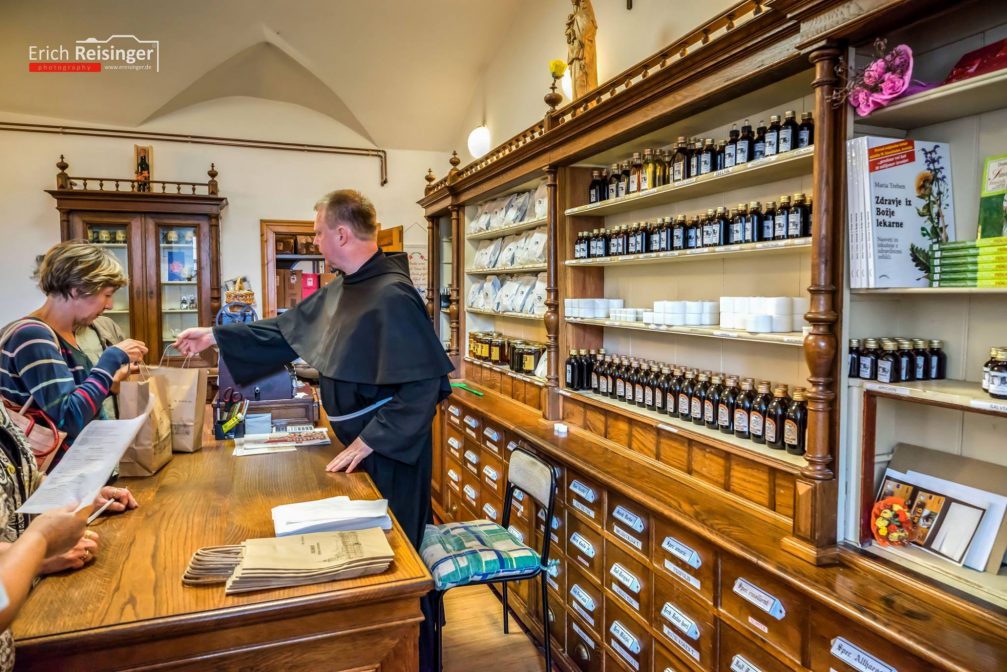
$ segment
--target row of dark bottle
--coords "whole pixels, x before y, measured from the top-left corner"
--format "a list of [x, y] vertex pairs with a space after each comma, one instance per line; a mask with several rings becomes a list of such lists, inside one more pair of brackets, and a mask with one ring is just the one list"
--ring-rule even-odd
[[850, 339], [848, 355], [848, 377], [869, 380], [876, 380], [883, 383], [894, 383], [944, 379], [946, 375], [947, 358], [942, 349], [942, 340], [928, 340], [913, 338], [867, 338], [865, 339]]
[[643, 222], [606, 229], [579, 232], [574, 247], [574, 259], [598, 258], [739, 244], [811, 237], [812, 202], [802, 193], [780, 197], [779, 203], [770, 201], [764, 207], [757, 200], [734, 208], [719, 207], [694, 216], [663, 217], [654, 222]]
[[673, 149], [646, 149], [642, 152], [634, 152], [630, 161], [613, 164], [607, 172], [602, 169], [594, 170], [589, 188], [589, 204], [652, 189], [756, 160], [813, 145], [814, 139], [814, 123], [811, 112], [802, 113], [799, 125], [796, 119], [796, 111], [786, 111], [782, 122], [779, 115], [772, 115], [768, 127], [761, 119], [755, 131], [747, 118], [739, 131], [737, 124], [733, 125], [728, 138], [716, 145], [712, 138], [696, 138], [688, 140], [681, 135]]
[[605, 354], [604, 350], [571, 350], [566, 362], [566, 387], [572, 390], [589, 391], [617, 401], [689, 422], [796, 455], [805, 453], [807, 423], [807, 410], [804, 387], [796, 387], [791, 398], [786, 385], [771, 386], [770, 382], [727, 375]]

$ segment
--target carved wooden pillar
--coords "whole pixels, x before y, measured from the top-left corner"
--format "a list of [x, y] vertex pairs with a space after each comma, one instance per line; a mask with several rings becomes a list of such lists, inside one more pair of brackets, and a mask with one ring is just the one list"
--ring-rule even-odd
[[836, 109], [830, 100], [838, 82], [835, 70], [841, 51], [838, 44], [826, 42], [810, 51], [810, 60], [815, 66], [815, 78], [812, 84], [815, 94], [815, 151], [813, 169], [813, 199], [810, 305], [806, 318], [811, 325], [811, 333], [805, 338], [804, 351], [809, 370], [807, 451], [805, 457], [807, 463], [796, 482], [793, 537], [785, 540], [784, 547], [818, 564], [832, 561], [835, 555], [837, 503], [837, 484], [832, 466], [836, 447], [835, 386], [837, 375], [837, 322], [836, 273], [842, 254], [845, 130], [844, 124], [845, 106]]
[[438, 256], [439, 239], [438, 234], [438, 219], [434, 217], [427, 217], [428, 235], [428, 252], [427, 256], [428, 272], [426, 291], [426, 309], [431, 320], [437, 325], [436, 317], [439, 304], [439, 290], [440, 266]]
[[460, 296], [462, 251], [461, 206], [450, 205], [452, 252], [452, 276], [450, 286], [449, 320], [450, 324], [450, 341], [448, 353], [452, 358], [457, 358], [459, 354], [460, 334]]
[[558, 375], [560, 355], [558, 345], [559, 327], [558, 294], [558, 215], [557, 172], [555, 167], [545, 168], [548, 205], [547, 212], [547, 263], [546, 312], [544, 318], [547, 335], [547, 352], [548, 358], [545, 418], [552, 420], [560, 419], [559, 379]]

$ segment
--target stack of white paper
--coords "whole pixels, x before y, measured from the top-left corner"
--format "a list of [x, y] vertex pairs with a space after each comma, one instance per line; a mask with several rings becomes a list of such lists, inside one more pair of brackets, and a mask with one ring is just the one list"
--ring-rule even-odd
[[272, 515], [276, 536], [281, 537], [297, 534], [321, 532], [356, 530], [378, 527], [384, 530], [391, 529], [391, 520], [388, 514], [388, 500], [351, 500], [344, 495], [325, 499], [278, 506], [272, 509]]

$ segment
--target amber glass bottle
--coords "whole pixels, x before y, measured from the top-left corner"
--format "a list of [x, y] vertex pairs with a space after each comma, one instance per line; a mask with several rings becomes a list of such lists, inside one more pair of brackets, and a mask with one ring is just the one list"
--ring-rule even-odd
[[755, 395], [753, 391], [753, 379], [747, 378], [741, 382], [741, 389], [736, 398], [733, 422], [734, 435], [738, 438], [747, 439], [751, 438], [750, 425], [750, 420], [753, 404], [755, 400]]
[[776, 449], [784, 450], [783, 433], [783, 425], [789, 405], [789, 400], [786, 386], [782, 385], [774, 389], [773, 400], [768, 407], [765, 420], [765, 436], [767, 446]]
[[738, 381], [736, 377], [730, 376], [727, 380], [726, 387], [722, 393], [718, 405], [717, 418], [718, 426], [721, 432], [727, 434], [734, 434], [734, 420], [736, 405], [740, 392], [738, 388]]
[[712, 429], [716, 429], [718, 425], [717, 411], [723, 391], [722, 378], [720, 375], [713, 375], [707, 387], [706, 396], [703, 407], [703, 416], [706, 427]]
[[771, 387], [769, 381], [763, 381], [758, 384], [757, 390], [757, 394], [753, 402], [749, 420], [751, 438], [755, 443], [766, 444], [765, 431], [765, 421], [768, 411], [769, 406], [773, 400], [773, 396], [770, 390]]
[[786, 412], [783, 428], [783, 438], [786, 451], [793, 455], [801, 455], [805, 453], [807, 427], [807, 408], [805, 398], [805, 389], [801, 387], [796, 387], [793, 393], [793, 397]]

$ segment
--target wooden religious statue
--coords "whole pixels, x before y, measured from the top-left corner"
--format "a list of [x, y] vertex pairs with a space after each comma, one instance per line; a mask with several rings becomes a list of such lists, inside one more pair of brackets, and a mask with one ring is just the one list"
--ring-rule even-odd
[[568, 56], [567, 60], [572, 84], [574, 99], [578, 99], [596, 88], [598, 83], [597, 77], [596, 39], [597, 25], [591, 0], [571, 0], [574, 9], [567, 19], [565, 34], [568, 47]]

